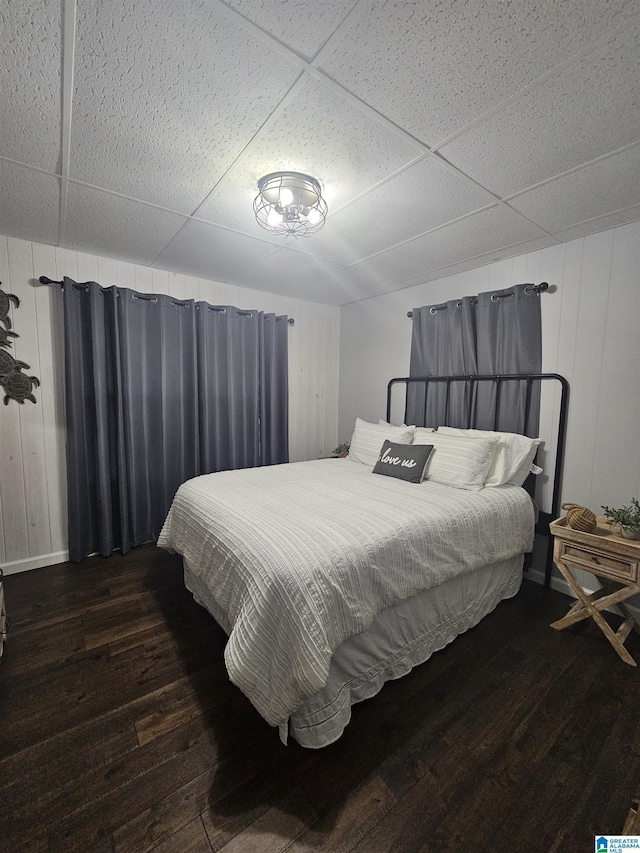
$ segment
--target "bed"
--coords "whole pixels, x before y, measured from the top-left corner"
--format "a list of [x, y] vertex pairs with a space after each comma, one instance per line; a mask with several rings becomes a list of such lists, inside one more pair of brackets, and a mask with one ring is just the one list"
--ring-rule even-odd
[[[386, 681], [402, 676], [481, 620], [504, 599], [516, 594], [521, 584], [524, 555], [532, 549], [536, 512], [529, 492], [511, 481], [483, 487], [501, 441], [493, 437], [433, 433], [428, 429], [356, 422], [350, 456], [204, 475], [182, 485], [175, 496], [157, 544], [183, 556], [185, 585], [229, 635], [224, 657], [229, 675], [270, 725], [278, 727], [283, 743], [291, 736], [304, 747], [321, 748], [339, 738], [350, 719], [352, 705], [377, 693]], [[390, 477], [376, 475], [386, 440], [396, 469]], [[413, 459], [425, 459], [425, 477], [408, 483], [406, 476], [416, 477], [415, 469], [397, 473]]]

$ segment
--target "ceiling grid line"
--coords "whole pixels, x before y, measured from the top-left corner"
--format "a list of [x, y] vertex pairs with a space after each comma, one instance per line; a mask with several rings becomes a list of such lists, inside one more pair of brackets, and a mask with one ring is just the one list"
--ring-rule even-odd
[[[274, 123], [305, 85], [306, 79], [303, 69], [300, 75], [288, 90], [274, 109], [247, 142], [239, 153], [220, 176], [217, 181], [195, 209], [189, 219], [198, 219], [198, 213], [213, 195], [218, 186], [229, 172], [242, 158], [245, 153], [256, 140]], [[356, 17], [355, 12], [363, 9], [363, 0], [356, 0], [355, 4], [348, 13], [315, 56], [313, 61], [319, 61], [324, 52], [328, 49], [328, 45], [341, 38], [349, 20], [349, 27]], [[155, 263], [162, 254], [178, 236], [187, 224], [182, 227], [161, 250], [151, 263]], [[217, 0], [218, 5], [226, 10], [230, 8], [221, 0]], [[281, 44], [265, 33], [268, 42]], [[275, 246], [273, 251], [279, 251], [280, 247]], [[244, 16], [238, 16], [245, 22]], [[201, 221], [211, 221], [205, 219]], [[212, 222], [217, 227], [217, 223]]]
[[63, 33], [62, 56], [62, 92], [61, 123], [60, 179], [60, 203], [59, 234], [58, 239], [59, 245], [64, 245], [66, 228], [68, 197], [68, 182], [70, 171], [72, 121], [73, 105], [73, 88], [75, 53], [76, 17], [76, 0], [63, 0]]
[[[179, 6], [171, 0], [134, 0], [114, 6], [95, 0], [60, 0], [56, 3], [10, 4], [3, 19], [6, 50], [0, 65], [0, 234], [285, 296], [339, 305], [422, 283], [640, 219], [640, 79], [636, 71], [640, 41], [640, 5], [634, 0], [502, 0], [498, 5], [456, 0], [242, 0], [206, 0]], [[330, 213], [321, 231], [306, 240], [279, 240], [257, 226], [252, 204], [260, 177], [281, 169], [305, 173], [318, 180]]]

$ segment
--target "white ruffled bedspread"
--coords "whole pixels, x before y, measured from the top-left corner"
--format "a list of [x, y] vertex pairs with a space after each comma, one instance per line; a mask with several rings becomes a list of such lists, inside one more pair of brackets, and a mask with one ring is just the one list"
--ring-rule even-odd
[[224, 655], [230, 679], [244, 692], [267, 722], [274, 726], [284, 723], [302, 702], [326, 685], [332, 653], [344, 640], [367, 629], [377, 612], [447, 579], [532, 549], [534, 520], [533, 503], [523, 488], [507, 486], [472, 492], [426, 482], [419, 485], [372, 473], [370, 468], [347, 459], [313, 461], [210, 474], [186, 482], [178, 489], [157, 544], [182, 555], [197, 583], [191, 591], [208, 606], [229, 636]]

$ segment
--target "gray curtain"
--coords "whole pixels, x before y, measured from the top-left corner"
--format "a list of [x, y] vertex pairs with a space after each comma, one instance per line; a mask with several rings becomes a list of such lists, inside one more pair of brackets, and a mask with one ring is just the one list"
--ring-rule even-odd
[[[414, 309], [410, 366], [410, 377], [457, 375], [463, 376], [540, 373], [542, 364], [540, 296], [531, 284], [521, 284], [502, 290], [482, 293], [477, 296]], [[487, 383], [453, 383], [448, 390], [444, 383], [430, 386], [427, 394], [421, 385], [408, 385], [406, 422], [435, 426], [446, 423], [452, 426], [504, 430], [537, 436], [539, 421], [539, 383], [533, 383], [527, 400], [526, 382], [504, 381], [500, 388], [498, 421], [494, 420], [496, 387]]]
[[94, 552], [106, 556], [118, 548], [125, 552], [135, 545], [156, 540], [178, 485], [202, 473], [288, 461], [288, 408], [287, 319], [264, 313], [156, 295], [140, 294], [124, 288], [102, 288], [95, 281], [80, 285], [65, 277], [63, 287], [65, 338], [65, 379], [70, 559], [77, 561]]

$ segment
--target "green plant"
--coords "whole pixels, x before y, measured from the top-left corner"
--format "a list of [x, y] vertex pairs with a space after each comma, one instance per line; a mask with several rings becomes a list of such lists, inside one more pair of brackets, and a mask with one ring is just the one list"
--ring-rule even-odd
[[612, 508], [602, 505], [604, 515], [611, 524], [617, 524], [625, 528], [636, 531], [640, 531], [640, 503], [637, 498], [631, 498], [631, 506], [625, 506], [618, 508]]
[[348, 443], [341, 443], [332, 451], [333, 455], [341, 457], [347, 456], [349, 452], [350, 444]]

